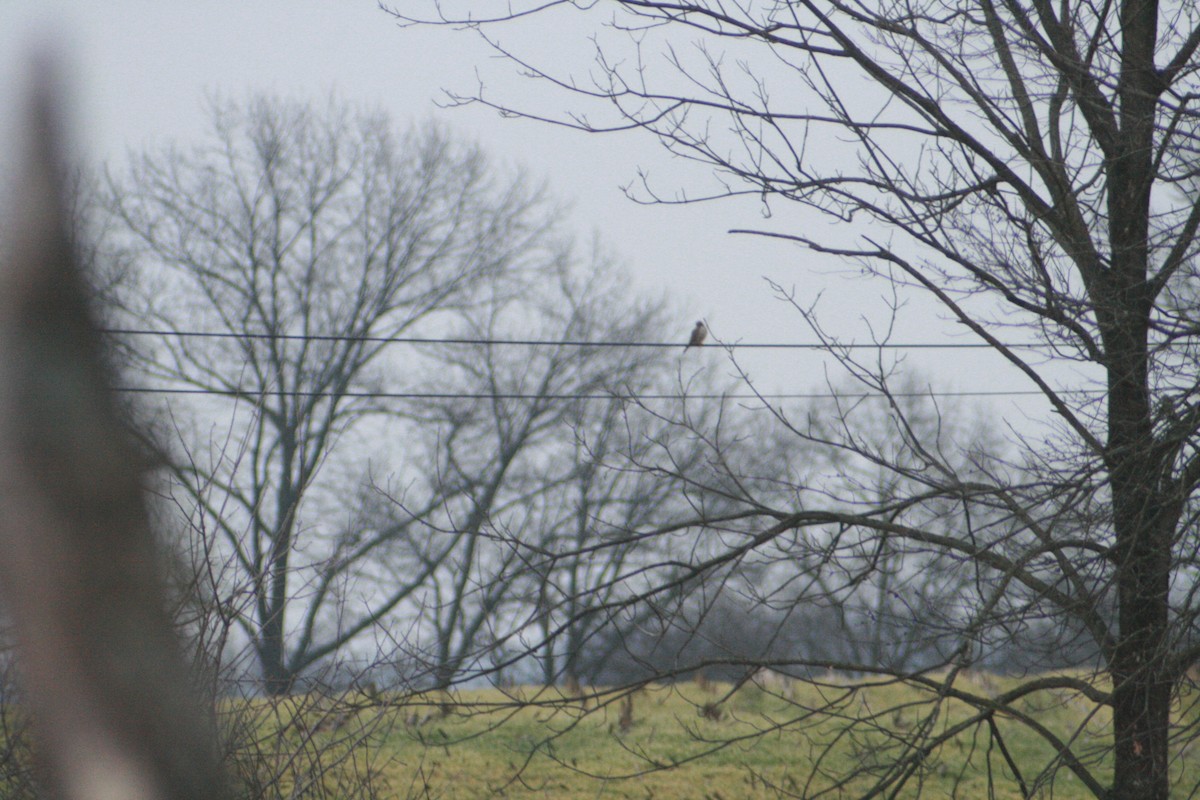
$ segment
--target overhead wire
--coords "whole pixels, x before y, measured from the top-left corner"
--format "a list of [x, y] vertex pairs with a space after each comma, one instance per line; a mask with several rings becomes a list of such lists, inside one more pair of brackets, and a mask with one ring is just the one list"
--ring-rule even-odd
[[[441, 392], [387, 391], [355, 391], [333, 392], [295, 390], [285, 391], [233, 388], [149, 386], [117, 386], [114, 391], [127, 394], [183, 395], [219, 396], [253, 400], [262, 396], [309, 398], [333, 397], [371, 399], [424, 400], [522, 400], [585, 401], [623, 399], [629, 401], [670, 400], [806, 400], [831, 399], [854, 400], [890, 397], [1014, 397], [1043, 395], [1040, 390], [962, 390], [883, 392], [828, 392], [689, 394], [672, 393], [628, 394], [617, 392], [595, 393]], [[254, 340], [367, 342], [426, 345], [468, 345], [651, 348], [681, 348], [680, 342], [654, 342], [389, 336], [338, 334], [296, 334], [111, 327], [100, 329], [105, 335]], [[992, 345], [980, 342], [834, 343], [753, 343], [735, 342], [706, 345], [718, 349], [792, 349], [815, 350], [887, 349], [991, 349]], [[1014, 348], [1043, 348], [1051, 345], [1035, 342], [1013, 342], [1003, 346]], [[1079, 395], [1102, 394], [1103, 390], [1076, 389], [1061, 392]]]
[[[683, 348], [682, 342], [664, 342], [592, 340], [512, 339], [458, 337], [421, 337], [341, 334], [302, 334], [119, 328], [103, 328], [100, 332], [109, 335], [190, 338], [239, 339], [291, 341], [339, 341], [428, 345], [439, 344], [466, 345], [651, 348]], [[804, 349], [808, 350], [877, 349], [993, 349], [993, 345], [981, 342], [828, 343], [723, 342], [706, 346], [721, 349]], [[1047, 348], [1054, 345], [1038, 342], [1011, 342], [1002, 345], [1010, 348], [1033, 349]]]
[[[332, 392], [293, 390], [289, 391], [228, 389], [184, 387], [119, 386], [114, 391], [131, 394], [196, 395], [220, 396], [244, 399], [284, 396], [298, 398], [426, 399], [431, 400], [464, 399], [495, 400], [621, 400], [632, 401], [655, 400], [776, 400], [801, 399], [854, 399], [932, 397], [996, 397], [1041, 396], [1043, 392], [1036, 390], [996, 390], [869, 392], [736, 393], [718, 394], [619, 393], [574, 393], [438, 392], [355, 391]], [[1105, 390], [1071, 389], [1060, 393], [1082, 395], [1102, 395]]]

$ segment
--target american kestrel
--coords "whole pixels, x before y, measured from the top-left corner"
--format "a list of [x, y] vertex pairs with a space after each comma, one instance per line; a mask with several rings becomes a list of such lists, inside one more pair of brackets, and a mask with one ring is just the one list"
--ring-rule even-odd
[[684, 351], [693, 346], [701, 346], [705, 340], [708, 332], [706, 325], [703, 321], [697, 321], [690, 337], [688, 344], [685, 346]]

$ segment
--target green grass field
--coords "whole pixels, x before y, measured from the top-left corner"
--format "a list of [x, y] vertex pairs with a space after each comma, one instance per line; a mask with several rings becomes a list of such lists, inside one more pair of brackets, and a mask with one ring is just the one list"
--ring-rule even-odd
[[[488, 797], [631, 798], [650, 800], [803, 797], [855, 797], [884, 784], [888, 796], [948, 798], [1023, 797], [1014, 764], [1030, 797], [1092, 797], [1085, 785], [1066, 768], [1046, 769], [1058, 763], [1055, 748], [1013, 720], [997, 715], [994, 726], [965, 703], [897, 684], [845, 682], [818, 686], [796, 684], [770, 691], [748, 684], [733, 692], [729, 685], [651, 685], [631, 694], [596, 692], [586, 703], [566, 698], [556, 689], [477, 690], [448, 695], [369, 698], [361, 694], [303, 704], [264, 705], [256, 729], [279, 755], [304, 747], [321, 754], [318, 776], [296, 769], [293, 755], [285, 789], [305, 780], [320, 795], [339, 798], [368, 775], [378, 796], [463, 800]], [[1109, 718], [1105, 712], [1073, 693], [1058, 688], [1021, 697], [1013, 707], [1065, 741], [1100, 781], [1108, 783]], [[1200, 778], [1200, 756], [1178, 751], [1172, 768], [1178, 787], [1194, 787]], [[976, 693], [1005, 691], [1016, 683], [988, 677], [986, 686], [955, 683]], [[1189, 702], [1181, 701], [1180, 717], [1196, 716]]]

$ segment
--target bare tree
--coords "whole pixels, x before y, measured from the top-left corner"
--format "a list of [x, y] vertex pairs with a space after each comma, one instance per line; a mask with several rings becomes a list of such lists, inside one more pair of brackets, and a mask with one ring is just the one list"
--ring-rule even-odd
[[[135, 276], [119, 295], [127, 327], [151, 331], [129, 336], [129, 375], [160, 388], [182, 392], [165, 403], [179, 445], [171, 448], [174, 477], [200, 524], [213, 526], [236, 565], [221, 599], [253, 645], [267, 691], [284, 693], [300, 673], [374, 625], [408, 595], [414, 582], [404, 581], [365, 608], [347, 611], [338, 590], [395, 530], [371, 530], [347, 511], [346, 496], [366, 480], [365, 470], [345, 458], [347, 444], [384, 409], [377, 399], [389, 339], [418, 330], [438, 332], [439, 316], [468, 306], [482, 277], [513, 274], [544, 257], [550, 209], [521, 179], [495, 179], [478, 150], [456, 144], [435, 127], [395, 134], [386, 118], [332, 102], [325, 109], [258, 97], [243, 104], [214, 103], [212, 139], [192, 152], [174, 150], [138, 158], [125, 175], [108, 179], [109, 247]], [[233, 423], [202, 423], [232, 410]]]
[[[531, 624], [546, 629], [558, 600], [551, 585], [566, 567], [555, 555], [563, 536], [575, 542], [569, 552], [603, 538], [601, 510], [621, 505], [628, 516], [651, 514], [669, 491], [669, 482], [648, 488], [643, 476], [631, 476], [632, 489], [619, 480], [597, 493], [605, 452], [625, 434], [622, 415], [631, 395], [665, 382], [675, 359], [665, 348], [636, 348], [629, 344], [653, 340], [667, 325], [662, 305], [638, 300], [609, 260], [597, 255], [585, 260], [565, 248], [557, 261], [528, 276], [520, 293], [483, 290], [487, 299], [463, 314], [452, 342], [427, 351], [426, 368], [445, 396], [412, 400], [397, 410], [416, 424], [411, 442], [418, 475], [392, 477], [403, 491], [387, 491], [396, 527], [407, 531], [391, 552], [391, 573], [428, 573], [428, 586], [414, 595], [421, 645], [413, 653], [414, 661], [425, 664], [438, 687], [488, 671], [497, 660], [516, 665], [528, 654], [521, 631]], [[625, 555], [601, 546], [587, 571], [600, 575]], [[552, 684], [558, 669], [548, 667]]]
[[[525, 536], [525, 558], [530, 565], [528, 592], [537, 611], [539, 658], [543, 683], [577, 686], [584, 680], [595, 682], [599, 666], [639, 618], [622, 617], [629, 588], [621, 579], [634, 563], [647, 564], [657, 556], [653, 548], [641, 547], [631, 533], [672, 516], [682, 516], [688, 508], [678, 500], [682, 483], [630, 465], [655, 445], [637, 403], [617, 397], [578, 404], [571, 412], [569, 450], [560, 457], [573, 468], [567, 479], [548, 496], [544, 511]], [[661, 391], [663, 385], [643, 380], [640, 387], [625, 384], [624, 392]]]
[[[1194, 441], [1200, 424], [1192, 276], [1200, 217], [1195, 185], [1198, 123], [1194, 102], [1200, 18], [1193, 3], [975, 0], [900, 2], [673, 3], [641, 0], [583, 3], [561, 0], [494, 9], [480, 3], [434, 3], [428, 21], [458, 22], [489, 37], [489, 21], [535, 24], [548, 14], [576, 12], [597, 23], [595, 58], [585, 75], [539, 57], [533, 41], [521, 53], [494, 46], [573, 105], [558, 121], [591, 131], [643, 129], [674, 153], [716, 168], [716, 187], [691, 196], [749, 194], [770, 205], [786, 199], [845, 223], [824, 239], [782, 228], [755, 231], [850, 260], [885, 280], [925, 292], [1040, 392], [1053, 415], [1045, 427], [1014, 438], [1020, 454], [1012, 470], [977, 459], [969, 470], [956, 469], [947, 447], [925, 440], [893, 401], [894, 448], [877, 449], [857, 439], [851, 414], [834, 437], [797, 423], [797, 435], [906, 476], [923, 489], [900, 498], [804, 490], [792, 504], [762, 503], [763, 525], [745, 534], [762, 549], [790, 540], [833, 563], [846, 545], [917, 548], [975, 574], [972, 591], [946, 621], [963, 641], [951, 662], [963, 666], [972, 656], [968, 641], [1054, 614], [1083, 630], [1102, 668], [1094, 680], [1041, 677], [999, 699], [973, 697], [980, 727], [1000, 713], [1042, 736], [1057, 755], [1032, 782], [1035, 787], [1065, 766], [1099, 798], [1166, 798], [1171, 791], [1173, 691], [1200, 651], [1190, 630], [1196, 621], [1194, 505], [1200, 469]], [[1058, 681], [1112, 711], [1112, 780], [1076, 754], [1072, 737], [1048, 732], [1011, 701]], [[894, 767], [863, 791], [869, 796], [908, 782], [943, 739], [920, 727], [897, 749]], [[868, 388], [892, 398], [888, 371], [831, 347]], [[1043, 346], [1033, 352], [1007, 345], [1001, 331], [1021, 331]], [[1062, 363], [1083, 364], [1094, 380], [1060, 381]], [[822, 330], [811, 308], [801, 306], [817, 333]], [[915, 685], [931, 685], [929, 675], [909, 675]], [[504, 43], [523, 41], [509, 28]], [[496, 103], [479, 95], [461, 101]]]

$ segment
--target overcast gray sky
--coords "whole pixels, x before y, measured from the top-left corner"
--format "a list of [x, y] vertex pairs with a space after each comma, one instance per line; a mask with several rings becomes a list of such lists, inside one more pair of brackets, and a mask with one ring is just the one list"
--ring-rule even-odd
[[[92, 162], [119, 161], [129, 149], [197, 141], [205, 129], [204, 99], [209, 92], [239, 97], [250, 91], [268, 91], [299, 98], [320, 98], [332, 91], [345, 99], [383, 107], [400, 123], [429, 116], [445, 121], [457, 135], [474, 139], [505, 165], [519, 164], [548, 181], [554, 194], [572, 205], [574, 225], [584, 237], [594, 232], [618, 255], [640, 288], [653, 294], [667, 292], [680, 313], [680, 329], [661, 332], [664, 340], [686, 341], [693, 319], [706, 317], [717, 335], [728, 341], [759, 342], [812, 341], [799, 316], [771, 296], [764, 275], [795, 289], [806, 303], [823, 291], [821, 307], [832, 328], [869, 341], [863, 313], [881, 323], [885, 286], [850, 278], [851, 267], [783, 243], [728, 235], [730, 227], [766, 225], [755, 201], [652, 208], [632, 203], [619, 191], [644, 167], [662, 183], [703, 181], [702, 167], [673, 162], [651, 139], [639, 135], [591, 136], [528, 121], [504, 119], [482, 108], [442, 109], [435, 105], [445, 87], [469, 92], [482, 70], [490, 87], [514, 96], [537, 89], [518, 82], [472, 36], [445, 29], [401, 29], [370, 0], [196, 0], [186, 3], [114, 0], [98, 4], [65, 0], [0, 0], [0, 108], [11, 108], [31, 42], [48, 39], [65, 52], [79, 146]], [[993, 355], [977, 351], [913, 352], [909, 361], [944, 389], [1029, 389]], [[823, 360], [813, 354], [775, 352], [746, 356], [752, 372], [771, 391], [805, 391], [820, 386]], [[936, 341], [955, 330], [927, 309], [908, 315], [897, 338], [904, 341]], [[719, 361], [720, 354], [709, 351], [702, 357]]]

